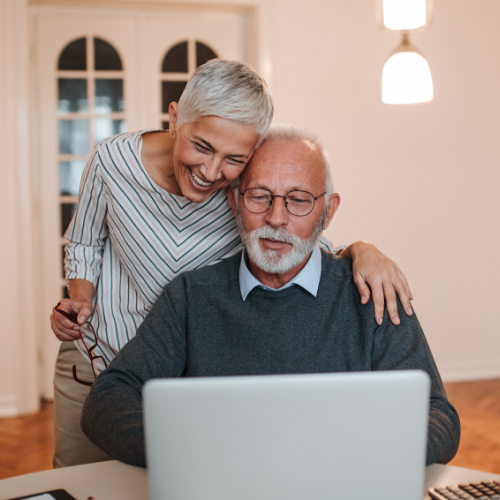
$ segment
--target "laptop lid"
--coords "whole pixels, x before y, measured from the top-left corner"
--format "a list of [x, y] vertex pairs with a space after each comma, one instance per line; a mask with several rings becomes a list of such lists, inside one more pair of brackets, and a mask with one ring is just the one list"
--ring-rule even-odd
[[165, 379], [148, 381], [144, 388], [146, 448], [151, 500], [357, 500], [363, 499], [406, 500], [422, 500], [426, 450], [430, 379], [423, 371], [392, 371], [386, 372]]

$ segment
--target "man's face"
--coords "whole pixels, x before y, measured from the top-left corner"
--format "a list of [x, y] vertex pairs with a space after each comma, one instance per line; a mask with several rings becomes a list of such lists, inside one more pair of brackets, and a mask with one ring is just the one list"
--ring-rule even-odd
[[[296, 252], [303, 242], [302, 251], [300, 262], [309, 255], [323, 229], [327, 227], [341, 199], [335, 194], [331, 196], [328, 203], [322, 195], [326, 189], [324, 167], [315, 146], [307, 141], [293, 142], [277, 141], [263, 144], [256, 152], [241, 177], [239, 191], [244, 192], [250, 188], [266, 188], [274, 195], [284, 196], [291, 191], [298, 190], [310, 192], [315, 198], [321, 196], [316, 202], [311, 213], [303, 217], [293, 215], [284, 207], [284, 198], [274, 198], [272, 207], [264, 213], [252, 213], [244, 207], [242, 195], [238, 195], [238, 209], [233, 189], [229, 191], [229, 201], [236, 215], [239, 211], [241, 228], [246, 234], [244, 240], [252, 260], [252, 254], [248, 247], [249, 241], [247, 235], [257, 230], [258, 240], [253, 242], [263, 255], [277, 262], [286, 258], [289, 253]], [[278, 268], [275, 270], [265, 269], [256, 262], [258, 266], [268, 272], [285, 272], [289, 269]], [[307, 240], [311, 243], [308, 247]]]

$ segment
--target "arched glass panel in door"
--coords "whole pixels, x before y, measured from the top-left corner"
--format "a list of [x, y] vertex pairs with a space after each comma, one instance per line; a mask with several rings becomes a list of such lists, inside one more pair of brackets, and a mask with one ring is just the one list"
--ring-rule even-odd
[[95, 70], [100, 71], [122, 71], [122, 63], [117, 51], [111, 44], [99, 38], [94, 38], [94, 56]]
[[[123, 62], [114, 46], [101, 38], [86, 36], [69, 42], [62, 50], [57, 63], [57, 89], [58, 93], [57, 108], [59, 140], [58, 148], [59, 154], [59, 197], [61, 238], [65, 232], [75, 212], [81, 177], [89, 156], [97, 142], [110, 136], [126, 131]], [[67, 290], [63, 280], [63, 295], [67, 297]], [[63, 249], [66, 242], [62, 237], [61, 244]]]
[[210, 60], [218, 57], [216, 53], [207, 45], [201, 42], [197, 41], [196, 44], [196, 67], [200, 66]]
[[192, 40], [184, 40], [172, 46], [167, 52], [163, 59], [161, 67], [162, 76], [161, 79], [161, 106], [160, 115], [161, 128], [168, 130], [169, 126], [169, 106], [171, 102], [178, 102], [185, 88], [187, 81], [195, 69], [209, 60], [219, 57], [215, 51], [203, 42]]
[[58, 66], [58, 70], [81, 70], [85, 71], [87, 69], [86, 46], [86, 38], [80, 38], [66, 45], [61, 54], [59, 59]]
[[188, 42], [184, 41], [174, 46], [168, 51], [163, 60], [162, 67], [162, 73], [188, 73]]

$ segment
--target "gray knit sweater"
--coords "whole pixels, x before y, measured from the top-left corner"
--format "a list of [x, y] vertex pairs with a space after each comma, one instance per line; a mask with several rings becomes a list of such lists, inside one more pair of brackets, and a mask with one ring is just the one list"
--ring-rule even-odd
[[431, 376], [431, 394], [427, 454], [427, 465], [436, 462], [445, 463], [452, 459], [459, 447], [460, 425], [457, 413], [447, 399], [438, 371], [416, 316], [407, 317], [399, 303], [401, 326], [393, 326], [386, 312], [382, 326], [376, 325], [372, 301], [363, 306], [352, 276], [351, 261], [322, 252], [322, 273], [317, 298], [297, 285], [275, 292], [255, 287], [244, 302], [240, 294], [238, 273], [241, 256], [235, 256], [215, 265], [185, 273], [167, 285], [133, 339], [121, 351], [106, 370], [97, 378], [85, 403], [82, 415], [82, 429], [93, 442], [113, 457], [133, 465], [145, 466], [145, 454], [141, 390], [144, 383], [152, 378], [187, 376], [191, 377], [269, 374], [315, 373], [411, 369], [423, 369]]

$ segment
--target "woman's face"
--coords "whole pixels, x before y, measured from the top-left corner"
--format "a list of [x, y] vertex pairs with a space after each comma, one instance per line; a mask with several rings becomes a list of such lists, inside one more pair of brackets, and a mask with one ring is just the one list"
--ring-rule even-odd
[[173, 160], [176, 179], [183, 196], [194, 202], [201, 202], [205, 200], [216, 191], [232, 183], [241, 173], [250, 159], [256, 147], [259, 136], [247, 127], [231, 120], [213, 116], [199, 117], [195, 122], [184, 124], [176, 133]]

